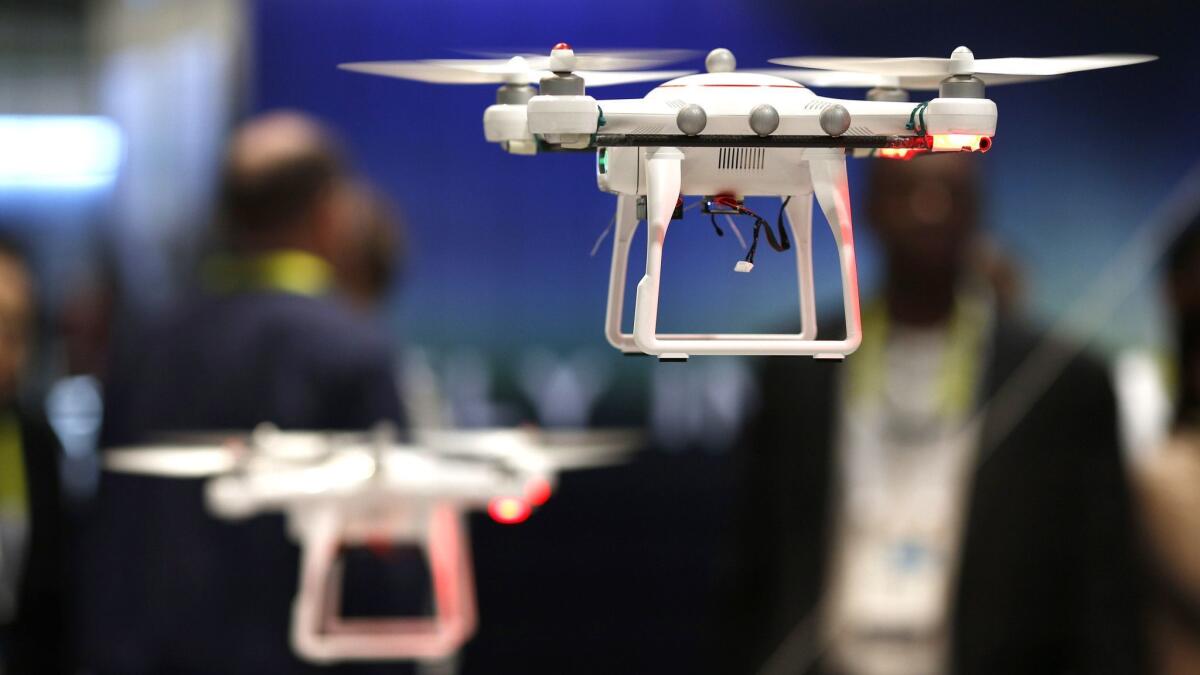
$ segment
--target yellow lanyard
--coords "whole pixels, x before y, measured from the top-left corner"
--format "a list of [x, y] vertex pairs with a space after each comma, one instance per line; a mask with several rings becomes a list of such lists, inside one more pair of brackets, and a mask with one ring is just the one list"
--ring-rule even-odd
[[331, 266], [319, 257], [303, 251], [287, 249], [247, 256], [219, 255], [207, 260], [202, 269], [202, 278], [205, 288], [215, 293], [234, 293], [252, 291], [277, 291], [309, 296], [321, 295], [330, 289], [333, 277]]
[[[938, 379], [937, 393], [939, 408], [944, 414], [956, 418], [966, 415], [975, 402], [981, 369], [982, 349], [990, 316], [986, 302], [963, 293], [957, 300], [949, 328], [949, 345], [942, 363]], [[849, 360], [849, 385], [847, 392], [850, 401], [859, 402], [867, 400], [883, 392], [885, 372], [884, 358], [888, 337], [888, 320], [883, 302], [877, 300], [865, 307], [862, 314], [863, 340], [859, 350]]]
[[25, 465], [24, 461], [20, 427], [15, 414], [11, 412], [0, 413], [0, 515], [6, 514], [21, 517], [27, 513], [28, 502]]

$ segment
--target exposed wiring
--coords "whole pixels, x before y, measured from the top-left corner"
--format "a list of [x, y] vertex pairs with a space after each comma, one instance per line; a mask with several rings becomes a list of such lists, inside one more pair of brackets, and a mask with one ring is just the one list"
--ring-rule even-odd
[[732, 230], [737, 238], [742, 250], [746, 250], [748, 247], [747, 243], [738, 225], [729, 214], [725, 214], [724, 217], [731, 230]]
[[[594, 257], [605, 240], [612, 231], [616, 223], [617, 216], [614, 214], [604, 229], [600, 234], [594, 244], [589, 255], [590, 257]], [[681, 212], [686, 212], [702, 205], [702, 201], [698, 201], [683, 207]], [[718, 235], [724, 236], [718, 227]], [[716, 227], [715, 220], [714, 227]]]
[[917, 135], [924, 136], [927, 129], [924, 114], [929, 105], [930, 101], [924, 101], [917, 104], [910, 113], [909, 119], [905, 126], [906, 129], [915, 131]]
[[594, 257], [598, 251], [601, 245], [613, 229], [615, 225], [617, 217], [615, 212], [608, 224], [598, 237], [593, 246], [590, 253], [590, 257]]
[[739, 214], [751, 217], [755, 220], [751, 244], [744, 259], [748, 263], [753, 264], [760, 235], [764, 230], [769, 246], [777, 252], [783, 252], [791, 249], [791, 243], [783, 224], [783, 217], [784, 209], [791, 197], [786, 198], [780, 209], [777, 225], [778, 239], [769, 222], [755, 212], [747, 208], [732, 197], [726, 196], [718, 196], [711, 199], [712, 203]]

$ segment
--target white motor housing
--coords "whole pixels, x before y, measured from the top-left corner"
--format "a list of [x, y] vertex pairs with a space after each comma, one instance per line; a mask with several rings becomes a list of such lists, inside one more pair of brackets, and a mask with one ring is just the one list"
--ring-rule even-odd
[[500, 144], [508, 153], [521, 155], [534, 155], [537, 151], [537, 142], [528, 129], [527, 106], [522, 104], [496, 104], [486, 108], [483, 120], [486, 141]]
[[483, 118], [485, 137], [488, 142], [496, 143], [532, 139], [528, 128], [527, 113], [527, 105], [503, 104], [496, 104], [488, 107], [485, 111]]
[[530, 133], [542, 136], [546, 142], [568, 144], [586, 143], [589, 137], [597, 131], [598, 127], [600, 109], [594, 97], [584, 95], [539, 95], [530, 99], [527, 107], [528, 129]]
[[996, 104], [991, 99], [975, 98], [935, 98], [929, 102], [924, 114], [926, 133], [931, 135], [958, 134], [978, 135], [990, 137], [995, 135], [998, 113]]

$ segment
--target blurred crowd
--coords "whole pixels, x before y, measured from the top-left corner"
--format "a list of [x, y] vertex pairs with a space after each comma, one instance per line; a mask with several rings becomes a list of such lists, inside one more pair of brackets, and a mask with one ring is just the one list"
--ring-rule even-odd
[[[1161, 367], [1174, 392], [1174, 420], [1153, 448], [1124, 448], [1119, 388], [1108, 365], [1064, 336], [1048, 336], [1022, 317], [1018, 267], [1001, 253], [980, 222], [982, 186], [975, 156], [953, 155], [868, 163], [866, 219], [882, 249], [882, 283], [875, 297], [863, 299], [863, 347], [840, 365], [798, 358], [762, 359], [751, 386], [758, 404], [726, 443], [737, 479], [713, 590], [710, 641], [694, 647], [713, 671], [849, 675], [1200, 673], [1200, 217], [1166, 253], [1162, 282], [1177, 350]], [[248, 429], [267, 421], [286, 429], [362, 430], [385, 419], [403, 428], [415, 404], [396, 381], [395, 353], [373, 312], [399, 272], [404, 239], [396, 211], [356, 172], [327, 129], [299, 113], [273, 112], [246, 121], [230, 138], [221, 169], [216, 224], [185, 296], [161, 316], [122, 322], [111, 288], [87, 288], [57, 323], [66, 337], [72, 370], [96, 375], [103, 388], [102, 447], [136, 445], [165, 432]], [[0, 241], [0, 673], [281, 673], [335, 670], [397, 672], [397, 665], [319, 667], [296, 658], [287, 640], [290, 603], [297, 584], [297, 553], [279, 517], [219, 525], [204, 510], [202, 483], [101, 473], [97, 492], [83, 504], [67, 505], [62, 493], [62, 441], [21, 386], [36, 341], [37, 290], [20, 242]], [[373, 595], [407, 587], [408, 569], [368, 558], [361, 563]]]

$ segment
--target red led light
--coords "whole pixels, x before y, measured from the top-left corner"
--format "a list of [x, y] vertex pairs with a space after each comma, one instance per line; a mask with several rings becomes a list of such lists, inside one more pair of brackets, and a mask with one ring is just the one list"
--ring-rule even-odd
[[922, 148], [879, 148], [876, 154], [877, 157], [898, 160], [909, 160], [921, 153], [926, 151]]
[[987, 152], [992, 144], [991, 138], [983, 135], [967, 134], [936, 134], [931, 137], [930, 146], [934, 151], [942, 151]]
[[548, 480], [541, 478], [534, 478], [527, 483], [525, 489], [525, 497], [532, 506], [540, 506], [546, 503], [551, 496], [552, 492], [552, 488]]
[[488, 505], [488, 512], [491, 518], [500, 524], [516, 524], [525, 521], [531, 513], [530, 505], [524, 500], [513, 497], [499, 497], [491, 500]]
[[569, 44], [564, 42], [560, 42], [555, 45], [552, 49], [552, 51], [565, 50], [572, 50], [572, 48]]

